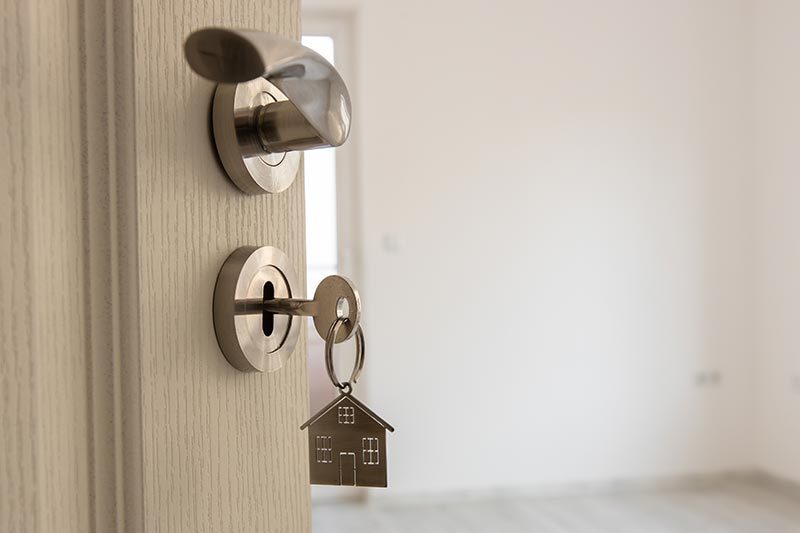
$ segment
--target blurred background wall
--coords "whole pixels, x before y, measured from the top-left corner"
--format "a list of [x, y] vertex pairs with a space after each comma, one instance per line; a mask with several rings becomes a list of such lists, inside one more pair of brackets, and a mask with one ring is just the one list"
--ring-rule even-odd
[[800, 481], [800, 366], [797, 327], [800, 206], [796, 141], [800, 128], [797, 25], [800, 7], [792, 1], [708, 0], [509, 1], [419, 0], [304, 0], [304, 16], [343, 13], [352, 20], [355, 75], [351, 82], [357, 143], [359, 282], [363, 294], [369, 358], [359, 394], [399, 430], [388, 438], [390, 491], [369, 492], [381, 498], [662, 478], [763, 468]]
[[798, 59], [800, 55], [800, 3], [790, 0], [756, 1], [756, 69], [757, 141], [756, 145], [758, 208], [758, 338], [757, 360], [759, 373], [758, 406], [759, 465], [779, 476], [800, 480], [800, 161], [800, 96], [800, 71]]

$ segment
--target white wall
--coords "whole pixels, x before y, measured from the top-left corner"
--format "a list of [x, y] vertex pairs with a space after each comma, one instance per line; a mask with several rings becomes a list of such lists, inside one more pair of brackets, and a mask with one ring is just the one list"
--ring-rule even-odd
[[798, 59], [800, 55], [800, 4], [795, 0], [763, 0], [758, 2], [756, 34], [757, 96], [757, 174], [759, 186], [758, 206], [759, 252], [759, 362], [760, 375], [759, 416], [759, 459], [763, 467], [775, 474], [800, 481], [800, 192], [800, 74]]
[[[525, 487], [626, 478], [644, 478], [747, 468], [754, 464], [753, 373], [753, 186], [752, 25], [750, 3], [744, 0], [464, 1], [306, 0], [306, 9], [348, 6], [355, 11], [358, 77], [355, 82], [355, 127], [359, 136], [365, 320], [369, 350], [364, 388], [370, 404], [398, 428], [389, 443], [390, 495], [458, 490]], [[715, 386], [698, 386], [698, 372], [719, 372], [722, 380]]]

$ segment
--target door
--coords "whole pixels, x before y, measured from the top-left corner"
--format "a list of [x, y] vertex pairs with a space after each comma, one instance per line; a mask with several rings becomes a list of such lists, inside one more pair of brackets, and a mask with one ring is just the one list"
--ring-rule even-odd
[[299, 176], [289, 190], [277, 195], [245, 196], [227, 179], [211, 140], [209, 114], [214, 85], [192, 73], [183, 58], [183, 40], [192, 30], [211, 25], [251, 28], [299, 38], [298, 0], [142, 0], [134, 3], [101, 1], [24, 3], [3, 2], [2, 95], [0, 126], [8, 155], [0, 158], [0, 246], [8, 254], [0, 267], [0, 343], [3, 347], [0, 387], [4, 392], [0, 414], [0, 531], [306, 531], [310, 529], [307, 446], [299, 427], [308, 414], [304, 341], [282, 369], [272, 374], [244, 374], [233, 369], [219, 352], [213, 330], [212, 297], [217, 271], [230, 252], [243, 245], [273, 245], [287, 252], [299, 274], [305, 272], [303, 178]]
[[339, 464], [340, 474], [340, 485], [345, 486], [356, 486], [356, 469], [355, 454], [352, 452], [340, 452]]

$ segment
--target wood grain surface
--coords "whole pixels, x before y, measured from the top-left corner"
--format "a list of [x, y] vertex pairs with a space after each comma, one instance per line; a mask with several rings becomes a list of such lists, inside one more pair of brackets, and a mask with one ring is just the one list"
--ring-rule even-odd
[[143, 480], [143, 523], [147, 531], [308, 531], [310, 516], [306, 444], [299, 428], [308, 412], [305, 346], [298, 347], [287, 366], [274, 374], [245, 374], [232, 369], [217, 348], [212, 321], [212, 292], [220, 265], [233, 250], [242, 245], [274, 245], [287, 252], [299, 274], [305, 271], [303, 178], [298, 178], [289, 190], [279, 195], [245, 196], [231, 184], [217, 160], [210, 135], [209, 113], [214, 85], [192, 73], [183, 58], [182, 43], [191, 30], [211, 25], [255, 28], [298, 38], [299, 9], [296, 0], [240, 0], [209, 2], [149, 0], [134, 4], [136, 190], [139, 276], [141, 427]]
[[34, 7], [25, 2], [4, 1], [0, 13], [2, 24], [0, 54], [2, 81], [0, 119], [3, 153], [0, 159], [0, 245], [4, 254], [0, 271], [0, 344], [3, 348], [0, 370], [0, 425], [0, 531], [89, 531], [92, 523], [90, 391], [87, 339], [85, 276], [84, 178], [81, 109], [82, 80], [80, 4], [44, 0]]
[[0, 244], [4, 253], [0, 269], [0, 396], [0, 531], [274, 531], [289, 532], [310, 530], [307, 448], [299, 426], [308, 415], [305, 346], [301, 343], [285, 369], [270, 375], [245, 375], [232, 369], [219, 352], [213, 332], [211, 303], [215, 277], [224, 258], [238, 246], [272, 244], [287, 252], [301, 275], [305, 270], [303, 179], [279, 196], [246, 197], [230, 184], [217, 160], [210, 135], [209, 115], [213, 84], [194, 75], [183, 60], [182, 43], [191, 30], [210, 25], [253, 28], [299, 37], [299, 13], [297, 0], [203, 2], [146, 0], [132, 5], [96, 0], [28, 3], [2, 0], [0, 143], [7, 149], [0, 161]]

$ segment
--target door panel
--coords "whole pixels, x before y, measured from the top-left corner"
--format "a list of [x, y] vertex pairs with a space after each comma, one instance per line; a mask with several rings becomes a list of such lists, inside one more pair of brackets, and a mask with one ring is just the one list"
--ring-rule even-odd
[[214, 85], [193, 74], [183, 59], [182, 42], [192, 30], [209, 25], [255, 28], [299, 38], [298, 4], [296, 0], [230, 0], [210, 2], [151, 0], [137, 3], [134, 9], [135, 132], [139, 294], [140, 368], [143, 510], [142, 521], [149, 531], [302, 531], [310, 529], [307, 452], [304, 435], [298, 429], [308, 412], [305, 347], [302, 341], [285, 367], [274, 374], [244, 374], [232, 368], [218, 350], [212, 323], [212, 294], [218, 270], [229, 253], [243, 245], [274, 245], [286, 251], [299, 274], [305, 271], [303, 179], [301, 175], [286, 193], [246, 197], [230, 183], [217, 159], [210, 133], [209, 114]]
[[90, 452], [92, 448], [89, 417], [90, 394], [86, 303], [85, 222], [82, 211], [84, 205], [81, 108], [82, 82], [77, 62], [81, 45], [80, 10], [75, 3], [44, 0], [34, 6], [27, 2], [4, 0], [0, 6], [0, 141], [3, 150], [0, 156], [0, 263], [0, 532], [58, 531], [89, 531], [92, 521]]
[[212, 324], [212, 297], [217, 270], [230, 252], [242, 245], [274, 245], [286, 251], [305, 284], [303, 176], [281, 195], [246, 197], [228, 181], [215, 156], [208, 119], [214, 85], [193, 75], [183, 59], [182, 42], [191, 30], [210, 25], [254, 28], [299, 38], [298, 0], [143, 0], [135, 3], [94, 0], [67, 2], [44, 0], [38, 3], [4, 1], [0, 10], [4, 46], [0, 47], [1, 96], [0, 130], [7, 153], [0, 161], [0, 246], [7, 256], [0, 264], [0, 392], [0, 531], [193, 531], [309, 531], [310, 516], [306, 441], [299, 427], [308, 415], [305, 352], [302, 340], [286, 367], [273, 374], [242, 374], [229, 366], [217, 347]]

